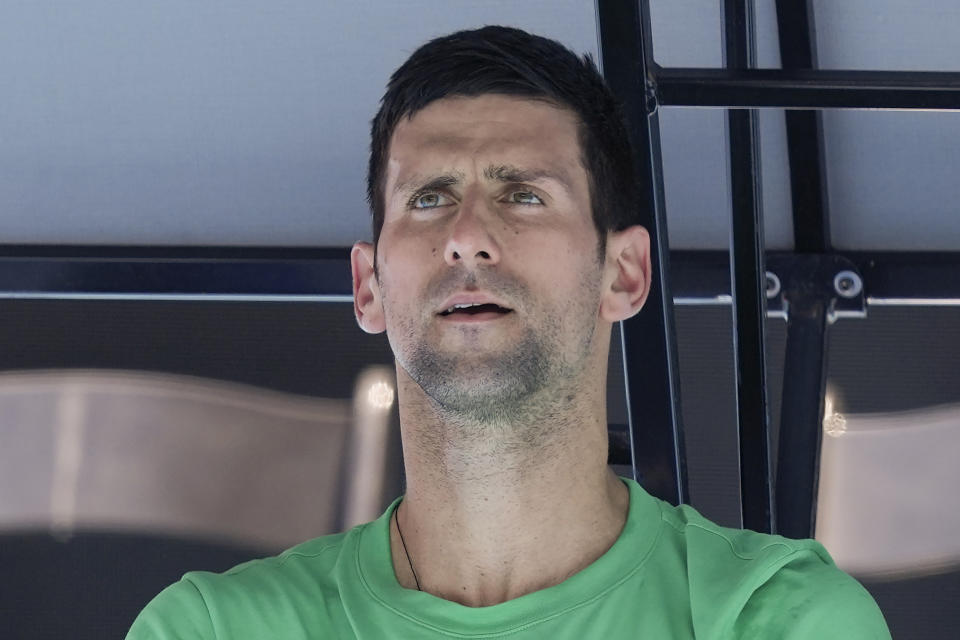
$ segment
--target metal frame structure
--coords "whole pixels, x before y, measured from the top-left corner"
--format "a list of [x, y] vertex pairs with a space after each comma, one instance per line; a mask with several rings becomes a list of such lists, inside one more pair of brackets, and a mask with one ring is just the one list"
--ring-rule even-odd
[[[631, 464], [650, 493], [674, 503], [688, 502], [673, 314], [673, 304], [731, 304], [734, 313], [743, 526], [802, 538], [813, 534], [825, 370], [827, 326], [838, 316], [862, 316], [868, 306], [883, 304], [960, 304], [960, 253], [835, 252], [831, 249], [819, 114], [809, 108], [960, 109], [960, 73], [817, 71], [810, 0], [776, 2], [783, 70], [752, 70], [750, 0], [724, 0], [726, 69], [664, 69], [653, 61], [648, 0], [596, 0], [603, 72], [624, 104], [634, 138], [637, 165], [647, 186], [643, 196], [644, 223], [651, 230], [656, 277], [646, 312], [621, 325], [628, 410], [629, 460], [622, 447], [613, 450], [614, 462]], [[348, 302], [351, 295], [347, 249], [230, 248], [220, 247], [65, 247], [0, 245], [0, 298], [169, 299]], [[727, 107], [733, 206], [731, 253], [668, 251], [658, 117], [659, 106]], [[748, 109], [777, 106], [786, 109], [796, 252], [764, 252], [754, 117]], [[764, 356], [764, 318], [772, 314], [787, 317], [787, 353], [777, 481], [771, 478]]]
[[[822, 415], [825, 386], [827, 325], [839, 314], [862, 315], [866, 312], [862, 272], [875, 269], [875, 259], [859, 265], [854, 257], [837, 255], [831, 250], [819, 113], [793, 110], [833, 108], [910, 109], [960, 109], [960, 73], [829, 71], [816, 69], [814, 16], [811, 0], [777, 1], [777, 20], [782, 62], [782, 70], [753, 70], [753, 4], [748, 0], [724, 0], [724, 69], [665, 69], [653, 62], [648, 1], [597, 0], [601, 41], [607, 37], [604, 24], [635, 23], [645, 57], [604, 57], [604, 73], [618, 73], [611, 64], [643, 74], [642, 96], [649, 115], [662, 105], [727, 108], [732, 204], [730, 271], [734, 334], [740, 447], [742, 524], [747, 528], [806, 538], [814, 533]], [[750, 109], [775, 106], [786, 110], [796, 253], [775, 260], [780, 275], [765, 270], [755, 116]], [[764, 318], [770, 312], [784, 314], [788, 320], [785, 376], [776, 484], [771, 478], [765, 371]], [[654, 165], [646, 176], [652, 181], [663, 179], [658, 147], [649, 146]], [[912, 254], [910, 260], [923, 264], [923, 254]], [[910, 298], [906, 291], [890, 297]], [[955, 287], [956, 276], [946, 279]]]
[[[734, 355], [739, 433], [741, 487], [751, 487], [752, 491], [741, 491], [742, 526], [759, 531], [770, 531], [775, 517], [771, 488], [766, 372], [765, 304], [766, 300], [762, 195], [760, 191], [760, 172], [758, 115], [753, 109], [730, 109], [727, 113], [729, 147], [738, 151], [730, 154], [730, 174], [732, 198], [734, 202], [729, 249], [730, 253]], [[749, 69], [755, 65], [755, 53], [753, 3], [736, 0], [723, 0], [725, 66], [730, 69]], [[741, 464], [746, 459], [752, 464]]]
[[[151, 299], [352, 302], [348, 248], [293, 249], [287, 248], [186, 247], [0, 245], [0, 299]], [[865, 292], [867, 305], [960, 305], [960, 252], [857, 252], [843, 253], [867, 283]], [[674, 305], [731, 304], [729, 254], [722, 251], [670, 251], [671, 287]], [[767, 263], [789, 262], [797, 257], [793, 252], [766, 252]], [[768, 309], [768, 315], [779, 315], [779, 311]]]
[[658, 116], [644, 70], [653, 66], [652, 40], [646, 36], [650, 31], [649, 13], [635, 2], [619, 3], [615, 11], [603, 10], [603, 2], [597, 6], [601, 59], [606, 80], [623, 104], [633, 138], [634, 161], [643, 181], [641, 222], [649, 229], [651, 240], [651, 260], [656, 272], [644, 313], [621, 323], [622, 344], [633, 474], [651, 493], [674, 504], [688, 501], [683, 434], [680, 411], [679, 380], [670, 282], [667, 276], [670, 272]]

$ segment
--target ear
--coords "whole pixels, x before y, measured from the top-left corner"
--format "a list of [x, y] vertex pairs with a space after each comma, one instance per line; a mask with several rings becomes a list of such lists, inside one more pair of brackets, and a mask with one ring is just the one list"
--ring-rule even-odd
[[649, 293], [652, 274], [649, 235], [644, 227], [637, 225], [623, 230], [608, 233], [604, 277], [604, 286], [600, 309], [600, 316], [611, 323], [632, 317], [641, 309]]
[[375, 271], [375, 254], [373, 245], [366, 242], [356, 242], [353, 247], [351, 253], [351, 263], [353, 294], [355, 315], [360, 328], [366, 332], [374, 334], [383, 332], [385, 328], [385, 322], [380, 290]]

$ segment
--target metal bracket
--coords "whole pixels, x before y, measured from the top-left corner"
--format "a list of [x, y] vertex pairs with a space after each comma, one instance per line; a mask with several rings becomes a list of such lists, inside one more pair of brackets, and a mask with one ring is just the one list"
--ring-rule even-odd
[[792, 306], [804, 305], [813, 298], [826, 302], [827, 323], [832, 324], [842, 318], [867, 318], [865, 284], [857, 266], [847, 258], [834, 254], [806, 254], [782, 255], [772, 254], [766, 260], [767, 302], [767, 316], [788, 319]]

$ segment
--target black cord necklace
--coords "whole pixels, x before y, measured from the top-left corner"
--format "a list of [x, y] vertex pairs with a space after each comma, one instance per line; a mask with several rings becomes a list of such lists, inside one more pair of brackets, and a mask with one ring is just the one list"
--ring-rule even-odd
[[399, 523], [398, 514], [399, 506], [394, 512], [394, 520], [396, 524], [399, 536], [412, 573], [413, 574], [418, 591], [422, 591], [418, 578], [413, 566], [411, 558], [406, 546]]

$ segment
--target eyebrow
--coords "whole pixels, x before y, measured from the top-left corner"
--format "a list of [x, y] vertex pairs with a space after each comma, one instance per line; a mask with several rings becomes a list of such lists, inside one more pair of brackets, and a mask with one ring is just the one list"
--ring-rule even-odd
[[[511, 165], [490, 165], [483, 172], [484, 179], [501, 183], [531, 183], [543, 180], [549, 180], [554, 181], [561, 185], [568, 193], [572, 192], [571, 184], [564, 172], [547, 169], [530, 169], [522, 168]], [[465, 174], [458, 172], [429, 176], [415, 175], [406, 180], [397, 183], [394, 189], [394, 194], [441, 189], [459, 184], [464, 180]]]
[[441, 189], [455, 185], [463, 181], [464, 175], [461, 173], [451, 173], [425, 177], [421, 175], [413, 175], [408, 179], [397, 183], [394, 189], [394, 194], [407, 193], [418, 191], [425, 191]]
[[484, 172], [484, 177], [490, 180], [503, 183], [530, 183], [545, 180], [550, 180], [558, 183], [569, 192], [573, 191], [565, 172], [548, 169], [529, 169], [521, 168], [511, 165], [489, 166]]

